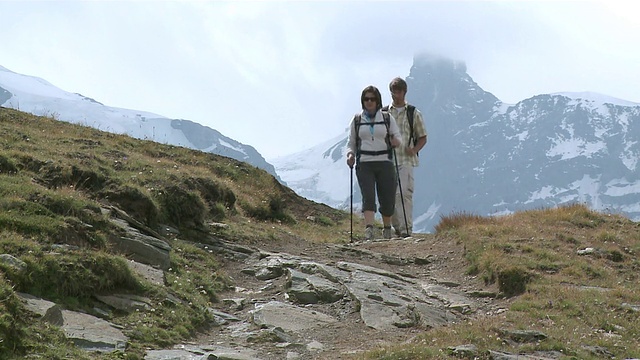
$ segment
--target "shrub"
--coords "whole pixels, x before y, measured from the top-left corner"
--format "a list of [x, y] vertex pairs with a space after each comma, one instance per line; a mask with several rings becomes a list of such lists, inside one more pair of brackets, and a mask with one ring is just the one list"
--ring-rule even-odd
[[329, 217], [325, 216], [320, 216], [318, 217], [317, 218], [317, 222], [322, 225], [327, 226], [334, 226], [335, 224]]
[[491, 219], [468, 213], [463, 211], [444, 216], [441, 215], [441, 219], [439, 223], [435, 226], [436, 234], [439, 234], [447, 230], [455, 229], [461, 227], [468, 225], [487, 224], [491, 222]]
[[235, 207], [236, 197], [232, 190], [216, 181], [208, 178], [190, 178], [185, 181], [185, 183], [189, 189], [199, 191], [203, 199], [211, 206], [215, 206], [216, 203], [222, 203], [226, 207], [231, 208]]
[[11, 159], [10, 159], [3, 155], [0, 155], [0, 173], [7, 173], [9, 174], [17, 172], [18, 170], [16, 166]]
[[27, 338], [24, 329], [24, 325], [20, 319], [20, 313], [22, 306], [20, 301], [15, 294], [11, 286], [6, 280], [1, 271], [0, 274], [0, 340], [0, 358], [6, 358], [13, 354], [19, 354], [23, 353], [23, 341]]
[[16, 290], [54, 301], [59, 301], [67, 304], [88, 299], [93, 295], [116, 290], [140, 290], [141, 286], [128, 268], [125, 259], [104, 253], [91, 251], [82, 253], [42, 254], [24, 254], [20, 259], [27, 264], [27, 268], [24, 272], [8, 267], [2, 267], [9, 279], [15, 284]]
[[531, 276], [525, 269], [518, 267], [510, 267], [508, 268], [497, 270], [497, 276], [499, 289], [504, 295], [509, 297], [525, 293], [527, 284], [531, 281]]
[[210, 206], [209, 210], [209, 214], [214, 221], [220, 221], [224, 219], [226, 213], [226, 209], [224, 205], [220, 203], [216, 203], [212, 205], [214, 206]]
[[169, 185], [157, 194], [158, 201], [160, 205], [163, 222], [174, 225], [181, 229], [199, 229], [203, 227], [205, 216], [207, 210], [201, 198], [197, 193], [188, 191], [177, 185]]
[[571, 211], [570, 216], [569, 222], [576, 226], [580, 228], [595, 228], [599, 226], [605, 222], [602, 216], [595, 212], [590, 210], [585, 206], [579, 205], [567, 207], [567, 211]]
[[277, 197], [271, 196], [268, 201], [268, 206], [263, 205], [254, 207], [245, 203], [245, 207], [244, 205], [246, 211], [249, 216], [259, 220], [268, 221], [281, 221], [285, 223], [295, 223], [295, 220], [290, 215], [286, 213], [286, 205], [284, 201]]
[[233, 211], [236, 201], [236, 197], [232, 190], [228, 188], [228, 187], [208, 178], [189, 178], [183, 182], [189, 191], [197, 191], [204, 202], [209, 209], [209, 214], [214, 221], [219, 221], [225, 218], [227, 209], [232, 210]]
[[107, 180], [106, 176], [93, 170], [80, 167], [76, 165], [57, 165], [53, 163], [46, 163], [40, 170], [37, 179], [48, 187], [55, 189], [62, 187], [72, 186], [77, 189], [88, 189], [92, 191], [98, 191], [105, 187]]
[[11, 198], [7, 199], [0, 199], [0, 229], [8, 230], [24, 234], [30, 234], [34, 235], [45, 234], [52, 235], [57, 233], [58, 227], [63, 221], [55, 218], [51, 212], [42, 205], [29, 202], [22, 199]]
[[607, 255], [607, 259], [608, 259], [614, 262], [623, 262], [624, 260], [624, 256], [621, 252], [617, 250], [612, 250], [614, 251], [610, 251]]
[[98, 193], [99, 197], [115, 204], [119, 208], [134, 218], [143, 222], [148, 226], [155, 227], [158, 222], [159, 212], [158, 208], [150, 196], [137, 187], [129, 185], [118, 185], [112, 184], [106, 189]]

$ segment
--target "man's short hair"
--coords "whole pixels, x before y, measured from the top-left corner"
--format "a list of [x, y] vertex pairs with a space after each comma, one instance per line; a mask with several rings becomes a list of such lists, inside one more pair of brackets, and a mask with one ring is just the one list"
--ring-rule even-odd
[[399, 90], [406, 92], [407, 92], [407, 84], [405, 80], [399, 77], [395, 77], [390, 83], [389, 86], [390, 91]]

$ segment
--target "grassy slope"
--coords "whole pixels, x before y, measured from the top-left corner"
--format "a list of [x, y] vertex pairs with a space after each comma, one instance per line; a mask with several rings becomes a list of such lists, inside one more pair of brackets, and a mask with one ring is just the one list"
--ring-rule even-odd
[[[29, 354], [37, 354], [48, 359], [64, 358], [87, 359], [92, 357], [74, 349], [55, 327], [41, 326], [24, 310], [14, 292], [25, 292], [54, 301], [70, 309], [91, 312], [95, 301], [92, 295], [127, 292], [150, 297], [156, 306], [149, 313], [115, 314], [111, 321], [123, 326], [133, 344], [126, 354], [101, 355], [105, 358], [141, 358], [144, 347], [166, 346], [183, 341], [207, 326], [211, 319], [205, 307], [217, 300], [216, 291], [229, 284], [212, 255], [194, 244], [215, 237], [244, 242], [264, 242], [270, 239], [334, 241], [348, 237], [349, 219], [345, 213], [299, 197], [264, 171], [236, 160], [179, 147], [138, 140], [0, 107], [0, 254], [10, 254], [26, 263], [26, 270], [21, 271], [9, 265], [0, 266], [0, 358], [21, 358]], [[151, 229], [171, 227], [180, 231], [168, 240], [173, 248], [166, 288], [157, 287], [143, 281], [128, 270], [123, 257], [112, 250], [108, 239], [119, 236], [119, 230], [112, 226], [101, 209], [115, 205]], [[224, 222], [230, 227], [222, 230], [210, 229], [211, 222]], [[166, 301], [175, 297], [183, 301]], [[311, 215], [316, 221], [306, 220]]]
[[[466, 273], [479, 276], [488, 284], [497, 284], [502, 298], [497, 300], [508, 311], [488, 316], [482, 314], [452, 326], [426, 331], [411, 344], [388, 347], [365, 355], [365, 359], [453, 359], [448, 347], [473, 343], [477, 348], [476, 359], [490, 359], [489, 350], [529, 354], [539, 351], [555, 352], [562, 359], [597, 359], [614, 358], [623, 359], [640, 358], [640, 271], [640, 224], [620, 216], [594, 212], [579, 203], [556, 208], [526, 211], [503, 217], [485, 218], [465, 213], [453, 214], [443, 218], [437, 227], [436, 237], [444, 241], [453, 240], [464, 245], [468, 266]], [[509, 335], [505, 330], [531, 330], [543, 332], [548, 338], [533, 342], [521, 342]], [[580, 250], [592, 249], [581, 255]]]

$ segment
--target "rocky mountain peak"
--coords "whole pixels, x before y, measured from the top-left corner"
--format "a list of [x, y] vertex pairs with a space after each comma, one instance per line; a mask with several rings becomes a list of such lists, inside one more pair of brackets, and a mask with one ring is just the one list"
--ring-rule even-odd
[[467, 72], [466, 63], [442, 56], [431, 54], [422, 54], [414, 56], [414, 63], [406, 80], [408, 84], [407, 100], [414, 104], [420, 104], [423, 109], [428, 109], [438, 118], [465, 111], [486, 113], [491, 111], [499, 100], [492, 94], [483, 90], [471, 77]]
[[[595, 209], [624, 214], [632, 219], [640, 219], [640, 212], [637, 207], [640, 182], [637, 171], [639, 164], [640, 105], [592, 92], [540, 94], [520, 101], [513, 105], [505, 104], [492, 94], [482, 89], [467, 72], [466, 63], [433, 54], [422, 54], [415, 57], [407, 81], [408, 87], [407, 100], [419, 109], [424, 118], [428, 134], [428, 143], [420, 153], [420, 166], [415, 169], [414, 208], [414, 232], [432, 231], [442, 216], [462, 211], [482, 215], [504, 215], [520, 210], [548, 207], [574, 202], [586, 204]], [[349, 172], [345, 169], [343, 161], [334, 151], [338, 140], [311, 153], [275, 165], [285, 181], [297, 192], [315, 200], [334, 203], [346, 198], [340, 207], [349, 208], [351, 199], [348, 186]], [[356, 205], [361, 200], [356, 190], [353, 194]], [[310, 176], [300, 176], [303, 168]], [[314, 161], [321, 154], [322, 160]]]
[[455, 60], [447, 57], [431, 53], [423, 53], [414, 55], [413, 65], [411, 71], [420, 71], [421, 73], [432, 72], [434, 75], [450, 73], [455, 73], [466, 74], [466, 62]]

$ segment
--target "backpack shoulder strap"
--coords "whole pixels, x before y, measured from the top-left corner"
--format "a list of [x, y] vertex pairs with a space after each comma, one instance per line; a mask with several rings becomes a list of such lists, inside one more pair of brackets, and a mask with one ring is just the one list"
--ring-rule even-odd
[[414, 116], [415, 110], [416, 109], [415, 106], [408, 104], [407, 105], [407, 118], [411, 129], [413, 129]]
[[388, 157], [391, 161], [392, 158], [392, 152], [393, 147], [391, 146], [390, 133], [390, 113], [387, 111], [382, 111], [383, 119], [387, 132], [387, 134], [385, 138], [385, 141], [387, 145]]
[[390, 113], [387, 111], [382, 111], [383, 121], [387, 131], [387, 141], [389, 144], [390, 132]]
[[414, 118], [415, 106], [408, 104], [407, 105], [407, 118], [409, 125], [410, 133], [409, 138], [409, 142], [413, 141], [414, 147], [417, 142], [417, 140], [414, 136]]
[[356, 140], [356, 149], [359, 149], [360, 145], [360, 142], [359, 129], [361, 125], [361, 113], [360, 115], [359, 113], [354, 116], [354, 125]]
[[388, 129], [390, 122], [390, 114], [387, 110], [386, 112], [384, 109], [382, 113], [384, 122]]
[[416, 107], [410, 104], [407, 104], [407, 116], [410, 123], [413, 123], [413, 117]]
[[362, 118], [361, 114], [358, 114], [354, 115], [354, 125], [356, 132], [358, 131], [359, 127], [360, 127], [362, 122]]

